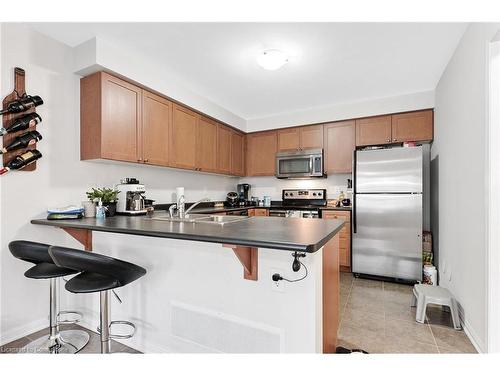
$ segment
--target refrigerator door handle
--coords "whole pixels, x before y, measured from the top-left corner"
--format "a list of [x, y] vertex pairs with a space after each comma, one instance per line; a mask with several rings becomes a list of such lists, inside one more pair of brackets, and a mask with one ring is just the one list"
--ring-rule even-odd
[[356, 148], [353, 153], [353, 157], [352, 176], [352, 187], [353, 191], [352, 198], [352, 229], [353, 233], [356, 233], [357, 231], [356, 208], [356, 203], [355, 205], [356, 195], [356, 153], [357, 155]]

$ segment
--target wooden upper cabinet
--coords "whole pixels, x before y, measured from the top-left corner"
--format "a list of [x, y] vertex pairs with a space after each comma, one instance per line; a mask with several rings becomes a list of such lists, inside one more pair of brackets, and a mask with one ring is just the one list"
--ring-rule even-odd
[[300, 128], [300, 134], [301, 144], [300, 146], [302, 150], [311, 149], [320, 149], [324, 147], [323, 125], [312, 125], [310, 126], [305, 126]]
[[245, 166], [244, 162], [245, 162], [244, 156], [245, 148], [245, 136], [242, 134], [232, 130], [231, 135], [231, 171], [230, 171], [232, 175], [240, 176], [244, 176], [245, 172]]
[[137, 161], [139, 157], [139, 147], [138, 143], [141, 119], [142, 90], [127, 82], [103, 72], [99, 72], [81, 79], [81, 160], [99, 158], [126, 161]]
[[196, 139], [196, 169], [199, 170], [209, 172], [217, 172], [217, 144], [218, 124], [214, 121], [202, 116], [201, 116], [199, 120]]
[[323, 125], [313, 125], [311, 126], [307, 126], [282, 129], [278, 130], [278, 151], [296, 151], [301, 150], [323, 148]]
[[366, 118], [355, 120], [356, 126], [356, 146], [375, 145], [386, 144], [392, 142], [391, 115], [387, 116], [381, 116]]
[[141, 160], [145, 163], [163, 166], [168, 166], [169, 160], [169, 137], [172, 118], [172, 111], [173, 103], [164, 98], [147, 91], [143, 90], [142, 99], [143, 97], [142, 113], [143, 117], [142, 124], [141, 135], [140, 139], [142, 139], [140, 156], [142, 154]]
[[287, 128], [278, 130], [277, 134], [278, 140], [278, 151], [295, 151], [300, 149], [300, 128]]
[[350, 121], [344, 121], [327, 124], [324, 125], [325, 162], [325, 167], [326, 173], [348, 173], [352, 172], [353, 153], [355, 149], [355, 120]]
[[173, 104], [173, 110], [170, 139], [170, 150], [169, 148], [170, 166], [188, 169], [195, 169], [197, 163], [196, 152], [197, 144], [198, 124], [200, 116], [196, 113], [188, 109], [177, 104]]
[[277, 150], [278, 140], [277, 131], [267, 131], [265, 132], [253, 133], [247, 135], [247, 148], [246, 152], [247, 172], [247, 176], [271, 176], [275, 175], [275, 159]]
[[433, 139], [433, 110], [427, 110], [421, 111], [392, 115], [392, 142], [396, 143], [408, 141], [429, 141]]
[[232, 142], [232, 130], [222, 124], [218, 124], [217, 131], [217, 172], [225, 174], [231, 174], [231, 168], [232, 148], [231, 150]]

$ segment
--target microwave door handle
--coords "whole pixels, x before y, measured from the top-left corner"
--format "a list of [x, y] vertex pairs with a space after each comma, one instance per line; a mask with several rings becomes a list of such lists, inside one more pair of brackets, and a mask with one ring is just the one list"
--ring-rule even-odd
[[309, 168], [310, 174], [314, 174], [315, 170], [314, 172], [314, 156], [311, 155], [309, 159]]

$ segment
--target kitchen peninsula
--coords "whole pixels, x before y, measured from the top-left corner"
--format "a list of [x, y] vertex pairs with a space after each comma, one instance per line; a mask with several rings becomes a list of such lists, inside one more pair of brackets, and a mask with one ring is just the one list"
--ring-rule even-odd
[[[130, 294], [132, 300], [116, 307], [115, 313], [135, 322], [138, 327], [137, 337], [129, 344], [142, 351], [275, 352], [335, 352], [339, 313], [339, 232], [344, 225], [344, 221], [270, 217], [252, 217], [222, 224], [203, 222], [178, 222], [163, 220], [164, 214], [157, 213], [152, 217], [133, 217], [119, 216], [103, 219], [87, 218], [79, 220], [32, 220], [31, 223], [61, 228], [81, 243], [87, 250], [116, 256], [143, 265], [149, 272], [142, 282], [130, 286], [119, 292], [124, 294], [135, 288]], [[79, 305], [83, 311], [95, 308], [88, 296], [67, 295], [69, 305]], [[307, 254], [301, 261], [306, 265], [297, 274], [290, 270], [294, 251]], [[298, 282], [287, 283], [280, 281], [277, 286], [271, 277], [275, 272], [288, 279], [299, 279], [306, 271], [308, 276]], [[90, 328], [96, 325], [93, 320], [82, 323]], [[92, 310], [89, 315], [96, 319], [96, 312]]]

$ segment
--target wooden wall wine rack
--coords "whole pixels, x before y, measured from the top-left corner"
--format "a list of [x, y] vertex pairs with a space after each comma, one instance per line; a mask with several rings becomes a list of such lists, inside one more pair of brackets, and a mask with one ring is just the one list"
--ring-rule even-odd
[[[2, 103], [2, 108], [6, 108], [10, 102], [17, 100], [26, 93], [25, 86], [25, 70], [17, 67], [14, 70], [14, 90], [12, 93], [5, 97]], [[14, 119], [36, 111], [35, 106], [24, 112], [15, 114], [4, 114], [2, 117], [2, 125], [4, 128], [8, 128]], [[3, 154], [3, 166], [5, 166], [18, 155], [29, 149], [36, 149], [36, 144], [28, 146], [26, 149], [17, 150]], [[26, 131], [27, 130], [3, 135], [3, 147], [8, 146], [14, 138]], [[36, 169], [36, 162], [35, 162], [25, 167], [20, 171], [32, 171]], [[35, 126], [29, 130], [36, 130]]]

